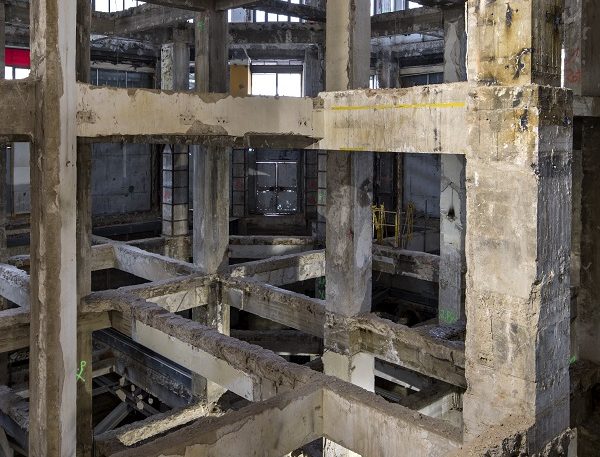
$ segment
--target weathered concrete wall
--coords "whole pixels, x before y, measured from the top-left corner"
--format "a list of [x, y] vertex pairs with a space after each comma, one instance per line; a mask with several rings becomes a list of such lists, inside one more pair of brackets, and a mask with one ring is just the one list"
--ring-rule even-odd
[[113, 144], [98, 144], [93, 146], [94, 150], [92, 156], [92, 210], [94, 215], [150, 211], [152, 203], [152, 171], [150, 146], [146, 145], [128, 144], [119, 145]]
[[[319, 137], [313, 118], [313, 103], [312, 99], [263, 97], [235, 98], [220, 94], [202, 95], [182, 92], [156, 91], [143, 89], [127, 90], [78, 84], [78, 135], [87, 138], [106, 138], [133, 137], [139, 141], [152, 139], [162, 143], [174, 142], [180, 136], [182, 141], [193, 142], [208, 136], [246, 138], [249, 142], [253, 137], [282, 136], [287, 143], [294, 142], [294, 137]], [[257, 121], [256, 112], [263, 112], [265, 117]], [[140, 115], [144, 116], [146, 122], [139, 122]]]
[[563, 0], [516, 0], [506, 3], [483, 0], [468, 0], [469, 66], [468, 70], [469, 80], [474, 81], [508, 85], [516, 85], [532, 83], [546, 84], [559, 87], [561, 78], [561, 27], [554, 26], [561, 20]]
[[[455, 132], [465, 131], [466, 99], [468, 88], [464, 82], [450, 85], [413, 87], [408, 89], [393, 89], [373, 91], [346, 91], [321, 94], [324, 123], [325, 138], [316, 145], [319, 149], [331, 149], [351, 151], [399, 152], [418, 152], [464, 154], [466, 150], [465, 135], [456, 135]], [[381, 126], [400, 125], [404, 128], [386, 129], [385, 134], [381, 134]]]
[[465, 432], [468, 440], [511, 414], [527, 418], [537, 424], [529, 442], [530, 449], [537, 449], [567, 428], [569, 424], [569, 276], [571, 197], [571, 155], [572, 141], [570, 95], [562, 90], [532, 86], [520, 88], [482, 87], [473, 90], [469, 111], [469, 130], [470, 151], [467, 157], [467, 219], [469, 223], [466, 245], [468, 271], [466, 302], [468, 320], [466, 344], [468, 390], [464, 397]]

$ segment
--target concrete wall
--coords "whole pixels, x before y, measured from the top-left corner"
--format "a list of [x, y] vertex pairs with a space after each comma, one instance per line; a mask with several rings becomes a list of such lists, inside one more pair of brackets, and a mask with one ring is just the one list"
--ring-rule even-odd
[[133, 212], [150, 211], [152, 201], [152, 161], [151, 146], [142, 144], [98, 144], [93, 147], [92, 162], [92, 209], [93, 215], [103, 215]]

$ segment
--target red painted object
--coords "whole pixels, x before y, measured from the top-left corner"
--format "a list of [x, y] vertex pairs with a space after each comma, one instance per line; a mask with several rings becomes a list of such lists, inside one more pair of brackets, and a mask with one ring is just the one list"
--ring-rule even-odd
[[5, 65], [7, 66], [23, 68], [30, 68], [30, 49], [10, 48], [7, 47], [5, 50]]

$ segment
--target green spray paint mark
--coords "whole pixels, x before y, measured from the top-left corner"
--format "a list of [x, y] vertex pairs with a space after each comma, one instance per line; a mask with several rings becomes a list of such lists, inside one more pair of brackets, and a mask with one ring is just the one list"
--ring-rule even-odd
[[572, 356], [569, 361], [569, 363], [570, 365], [575, 363], [577, 361], [577, 357], [576, 356]]
[[458, 318], [458, 316], [456, 312], [452, 310], [448, 309], [442, 309], [440, 310], [439, 311], [439, 319], [441, 323], [450, 324], [457, 322]]
[[325, 277], [321, 277], [316, 279], [316, 298], [323, 300], [327, 299], [326, 298], [326, 279]]
[[205, 26], [204, 20], [201, 20], [197, 22], [198, 28], [201, 31], [205, 30], [204, 29], [204, 24]]
[[85, 360], [82, 360], [80, 363], [80, 367], [78, 371], [77, 373], [76, 371], [76, 378], [78, 381], [80, 380], [84, 382], [85, 384], [85, 379], [83, 376], [83, 372], [87, 364]]

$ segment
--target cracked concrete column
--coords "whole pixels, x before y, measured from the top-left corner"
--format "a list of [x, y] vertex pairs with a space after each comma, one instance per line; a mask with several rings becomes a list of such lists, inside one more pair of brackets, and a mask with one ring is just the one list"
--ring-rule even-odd
[[[78, 139], [77, 144], [77, 238], [77, 287], [79, 301], [91, 293], [91, 264], [92, 258], [91, 245], [92, 223], [91, 181], [92, 145]], [[93, 436], [92, 355], [93, 350], [92, 339], [92, 332], [78, 325], [77, 362], [85, 361], [89, 369], [82, 372], [83, 381], [77, 382], [77, 457], [92, 457]], [[76, 72], [77, 80], [86, 83], [90, 82], [90, 42], [91, 20], [91, 3], [87, 0], [77, 0], [77, 25]]]
[[30, 348], [29, 453], [31, 457], [54, 456], [71, 457], [76, 454], [76, 423], [77, 313], [76, 216], [77, 148], [76, 111], [77, 91], [75, 81], [76, 17], [77, 3], [60, 0], [32, 0], [30, 4], [32, 67], [32, 74], [39, 82], [37, 100], [35, 140], [31, 156], [31, 303]]
[[[463, 155], [442, 154], [440, 159], [441, 165], [440, 198], [440, 255], [438, 319], [441, 324], [452, 324], [465, 318], [464, 307], [464, 274], [466, 270], [464, 248], [466, 221], [465, 159]], [[444, 9], [444, 83], [466, 81], [466, 60], [467, 42], [465, 18], [465, 7]]]
[[[600, 295], [597, 286], [600, 275], [600, 242], [597, 235], [597, 228], [600, 223], [600, 200], [597, 196], [597, 183], [600, 178], [599, 142], [600, 138], [600, 125], [596, 119], [586, 118], [575, 124], [577, 132], [573, 155], [573, 206], [571, 280], [572, 295], [576, 303], [576, 316], [572, 330], [572, 356], [576, 359], [585, 359], [600, 363], [600, 331]], [[600, 56], [598, 45], [600, 41], [600, 4], [590, 0], [566, 0], [564, 17], [565, 25], [565, 47], [564, 80], [565, 86], [573, 90], [575, 95], [600, 97]]]
[[[193, 182], [193, 261], [206, 275], [222, 272], [228, 265], [230, 190], [231, 148], [223, 146], [209, 145], [211, 146], [193, 146], [194, 165]], [[228, 32], [227, 11], [206, 11], [195, 15], [195, 57], [196, 91], [202, 93], [213, 92], [224, 93], [228, 92]], [[194, 319], [216, 328], [222, 333], [229, 334], [229, 306], [219, 304], [218, 290], [216, 286], [210, 293], [207, 305], [192, 311]], [[195, 390], [200, 396], [204, 390], [208, 402], [216, 401], [224, 391], [219, 386], [196, 375], [194, 379]]]
[[[182, 145], [169, 145], [164, 147], [162, 157], [162, 177], [163, 181], [162, 204], [162, 233], [165, 238], [165, 255], [185, 261], [190, 260], [186, 241], [189, 231], [188, 215], [189, 211], [189, 153], [188, 146]], [[161, 90], [189, 91], [189, 76], [190, 54], [189, 45], [183, 41], [178, 40], [174, 42], [163, 45], [161, 49]]]
[[572, 95], [566, 90], [537, 84], [560, 85], [561, 34], [553, 15], [560, 19], [561, 12], [554, 0], [521, 1], [508, 4], [490, 3], [485, 0], [469, 0], [469, 78], [474, 85], [468, 98], [467, 213], [466, 256], [467, 260], [466, 295], [467, 330], [466, 341], [466, 375], [468, 387], [463, 399], [464, 407], [465, 440], [470, 441], [489, 426], [500, 424], [510, 415], [523, 418], [524, 425], [531, 425], [526, 442], [532, 454], [569, 427], [570, 241], [571, 227]]
[[[370, 312], [372, 292], [372, 219], [371, 212], [373, 181], [373, 154], [368, 152], [351, 152], [327, 151], [327, 180], [326, 269], [326, 305], [329, 310], [348, 316]], [[329, 0], [326, 7], [327, 15], [326, 52], [326, 91], [368, 88], [370, 69], [370, 3], [358, 0]], [[341, 355], [328, 348], [326, 333], [323, 361], [325, 373], [353, 382], [370, 391], [374, 391], [374, 357], [366, 354]], [[355, 455], [332, 442], [325, 440], [325, 456], [338, 456]]]

